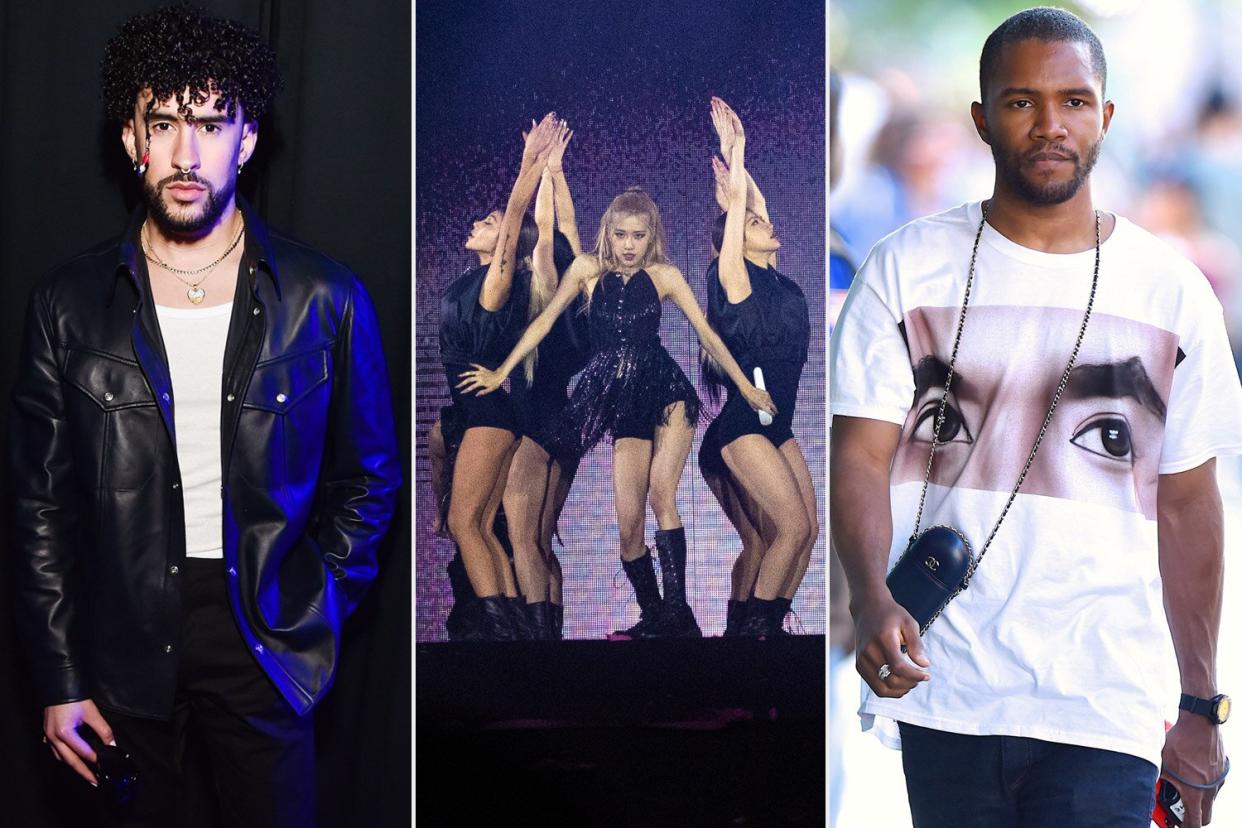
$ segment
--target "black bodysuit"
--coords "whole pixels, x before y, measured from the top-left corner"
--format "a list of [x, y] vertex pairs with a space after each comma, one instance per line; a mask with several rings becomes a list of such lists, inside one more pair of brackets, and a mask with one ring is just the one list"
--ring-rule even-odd
[[474, 362], [493, 370], [505, 359], [516, 344], [527, 323], [530, 283], [530, 273], [521, 269], [513, 274], [509, 298], [504, 307], [496, 311], [487, 311], [478, 302], [488, 265], [480, 265], [468, 271], [447, 286], [441, 300], [440, 331], [441, 357], [453, 402], [464, 429], [486, 426], [506, 429], [521, 437], [521, 427], [508, 394], [502, 388], [484, 396], [460, 392], [456, 387], [462, 373]]
[[712, 372], [708, 373], [709, 379], [727, 388], [727, 400], [719, 415], [707, 429], [700, 452], [700, 466], [707, 470], [724, 468], [719, 456], [719, 449], [745, 434], [761, 434], [778, 447], [793, 437], [792, 424], [801, 372], [806, 361], [810, 330], [807, 304], [803, 292], [797, 284], [771, 267], [763, 268], [745, 259], [752, 293], [740, 303], [730, 303], [719, 277], [716, 259], [708, 268], [708, 321], [721, 337], [745, 374], [753, 381], [755, 367], [762, 367], [766, 389], [779, 410], [770, 426], [761, 426], [758, 416], [731, 381]]

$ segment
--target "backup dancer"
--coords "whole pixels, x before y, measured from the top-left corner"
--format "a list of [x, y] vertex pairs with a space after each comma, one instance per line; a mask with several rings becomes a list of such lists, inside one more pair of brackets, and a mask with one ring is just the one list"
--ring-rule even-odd
[[[579, 457], [606, 436], [613, 440], [613, 476], [623, 567], [634, 588], [641, 612], [640, 621], [623, 634], [631, 637], [698, 636], [702, 634], [686, 599], [685, 575], [686, 553], [685, 531], [676, 505], [676, 489], [688, 456], [699, 411], [699, 398], [682, 370], [661, 345], [658, 335], [662, 301], [671, 299], [691, 323], [705, 348], [716, 358], [751, 408], [776, 413], [771, 397], [750, 382], [704, 316], [680, 271], [666, 261], [664, 232], [658, 208], [643, 190], [629, 189], [613, 200], [602, 218], [593, 253], [577, 256], [547, 308], [527, 329], [512, 352], [495, 371], [481, 365], [463, 373], [458, 393], [477, 391], [480, 397], [494, 393], [522, 359], [546, 337], [557, 319], [579, 295], [584, 296], [593, 352], [556, 427], [559, 440], [570, 442]], [[663, 576], [664, 593], [661, 597], [650, 552], [644, 544], [644, 516], [648, 501], [657, 519], [656, 548]]]
[[550, 113], [526, 135], [520, 170], [503, 214], [496, 210], [476, 222], [464, 246], [479, 257], [479, 265], [448, 285], [441, 300], [440, 349], [455, 410], [465, 424], [453, 471], [447, 524], [462, 556], [480, 614], [475, 629], [479, 637], [504, 640], [528, 636], [526, 617], [510, 562], [494, 531], [494, 523], [521, 429], [513, 406], [505, 392], [488, 398], [461, 393], [456, 387], [470, 364], [495, 364], [512, 348], [528, 318], [530, 302], [538, 302], [541, 280], [532, 273], [530, 258], [537, 240], [537, 226], [525, 213], [558, 134], [559, 124]]
[[700, 462], [708, 481], [743, 540], [743, 554], [735, 568], [728, 632], [746, 635], [777, 635], [806, 570], [818, 531], [815, 495], [808, 466], [791, 428], [800, 376], [807, 357], [809, 322], [806, 300], [797, 284], [774, 269], [780, 243], [774, 234], [763, 197], [744, 167], [745, 135], [739, 118], [721, 99], [712, 98], [712, 117], [727, 164], [713, 158], [719, 200], [725, 212], [716, 222], [713, 241], [720, 254], [708, 268], [708, 318], [750, 378], [759, 369], [780, 413], [766, 426], [729, 376], [727, 401], [706, 434]]
[[[583, 368], [589, 351], [584, 320], [573, 307], [558, 316], [547, 338], [524, 358], [522, 367], [510, 382], [510, 396], [522, 434], [511, 464], [503, 496], [503, 508], [512, 549], [518, 589], [523, 597], [533, 639], [561, 639], [563, 626], [562, 571], [552, 548], [556, 525], [577, 468], [577, 458], [572, 452], [560, 451], [545, 429], [547, 422], [558, 420], [568, 401], [567, 387], [571, 377]], [[562, 165], [564, 152], [573, 134], [564, 121], [560, 121], [553, 145], [544, 167], [535, 203], [535, 222], [539, 230], [534, 256], [538, 300], [530, 302], [528, 318], [533, 319], [556, 291], [561, 277], [580, 250], [574, 207]]]

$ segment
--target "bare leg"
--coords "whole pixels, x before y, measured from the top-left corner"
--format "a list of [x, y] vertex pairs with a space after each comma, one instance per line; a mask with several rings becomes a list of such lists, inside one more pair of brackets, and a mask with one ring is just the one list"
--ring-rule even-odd
[[498, 484], [502, 486], [515, 441], [511, 431], [490, 427], [474, 427], [466, 430], [453, 471], [452, 493], [448, 519], [450, 530], [460, 550], [472, 587], [479, 597], [495, 596], [505, 590], [505, 582], [498, 572], [495, 560], [496, 550], [505, 558], [492, 527], [497, 508], [490, 503], [493, 499], [499, 505], [499, 495], [494, 496]]
[[646, 504], [652, 458], [652, 441], [628, 437], [615, 440], [613, 448], [613, 469], [614, 497], [620, 537], [620, 553], [623, 560], [632, 561], [642, 557], [646, 550], [644, 537]]
[[518, 587], [528, 603], [548, 601], [549, 592], [549, 573], [541, 543], [542, 513], [554, 494], [550, 470], [552, 464], [548, 455], [538, 444], [528, 438], [523, 438], [518, 445], [509, 472], [503, 497], [503, 501], [513, 553]]
[[745, 601], [749, 598], [759, 571], [766, 544], [758, 529], [747, 514], [741, 501], [742, 494], [726, 470], [725, 474], [704, 473], [704, 478], [719, 503], [726, 516], [737, 532], [742, 542], [742, 550], [732, 567], [730, 600]]
[[561, 605], [563, 601], [562, 591], [563, 579], [561, 565], [553, 550], [553, 542], [558, 522], [568, 496], [576, 469], [563, 470], [560, 463], [554, 461], [551, 468], [552, 476], [549, 484], [552, 491], [552, 501], [551, 508], [544, 508], [541, 536], [541, 548], [546, 551], [546, 561], [549, 572], [549, 600], [556, 605]]
[[502, 592], [507, 597], [518, 597], [518, 590], [513, 568], [510, 558], [495, 532], [495, 522], [501, 506], [510, 468], [520, 440], [515, 439], [508, 448], [491, 495], [488, 501], [482, 524], [483, 536], [492, 552], [493, 567], [502, 586]]
[[436, 512], [432, 528], [433, 534], [443, 537], [446, 532], [447, 517], [446, 498], [452, 470], [447, 468], [446, 448], [443, 438], [441, 422], [438, 418], [428, 433], [428, 452], [431, 475], [431, 482]]
[[795, 438], [784, 442], [779, 449], [789, 466], [797, 482], [809, 522], [808, 537], [794, 567], [789, 574], [781, 593], [782, 597], [792, 600], [808, 569], [812, 553], [819, 536], [819, 524], [817, 514], [817, 497], [810, 472], [804, 456]]
[[775, 533], [763, 559], [753, 593], [756, 598], [770, 601], [780, 597], [809, 537], [810, 525], [797, 481], [784, 456], [764, 436], [747, 433], [722, 448], [722, 455], [731, 472], [746, 494], [774, 524]]
[[693, 442], [694, 429], [684, 416], [685, 405], [681, 401], [669, 407], [667, 414], [668, 424], [656, 426], [650, 463], [650, 503], [660, 529], [664, 530], [680, 528], [682, 523], [677, 507], [676, 498], [677, 489]]

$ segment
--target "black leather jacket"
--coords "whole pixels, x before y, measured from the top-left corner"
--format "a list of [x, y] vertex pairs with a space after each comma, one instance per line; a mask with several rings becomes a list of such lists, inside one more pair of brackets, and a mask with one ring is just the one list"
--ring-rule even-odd
[[[144, 216], [140, 207], [122, 238], [87, 252], [48, 275], [30, 295], [11, 429], [18, 628], [32, 659], [34, 685], [43, 706], [88, 698], [107, 708], [144, 717], [169, 717], [174, 700], [185, 535], [170, 374], [137, 235]], [[345, 266], [268, 230], [242, 203], [246, 224], [245, 245], [226, 346], [221, 401], [221, 441], [224, 559], [232, 613], [259, 663], [294, 709], [305, 714], [325, 694], [334, 677], [341, 625], [376, 575], [376, 548], [388, 525], [401, 481], [386, 371], [373, 305], [359, 280]]]

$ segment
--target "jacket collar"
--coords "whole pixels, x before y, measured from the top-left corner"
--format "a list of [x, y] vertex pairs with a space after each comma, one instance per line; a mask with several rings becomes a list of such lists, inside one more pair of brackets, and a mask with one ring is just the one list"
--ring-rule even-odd
[[[236, 195], [236, 203], [243, 216], [245, 233], [242, 262], [245, 272], [249, 274], [251, 291], [257, 291], [257, 274], [261, 272], [267, 275], [273, 286], [277, 300], [282, 298], [276, 258], [272, 249], [270, 237], [266, 225], [243, 197]], [[114, 272], [115, 278], [108, 304], [115, 295], [115, 286], [123, 275], [128, 277], [138, 295], [145, 298], [148, 292], [148, 281], [144, 278], [146, 267], [141, 245], [140, 232], [147, 215], [145, 205], [140, 203], [132, 213], [118, 245], [118, 258]]]

